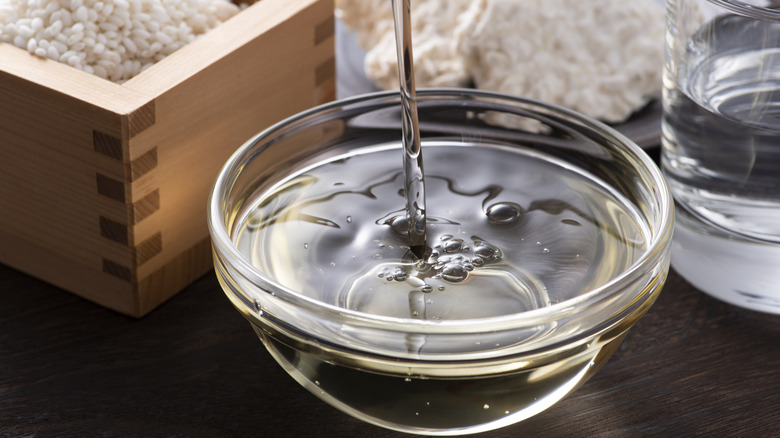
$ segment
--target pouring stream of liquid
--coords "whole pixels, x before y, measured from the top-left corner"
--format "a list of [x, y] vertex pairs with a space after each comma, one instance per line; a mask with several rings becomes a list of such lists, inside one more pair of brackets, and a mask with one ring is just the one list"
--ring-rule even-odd
[[402, 123], [403, 167], [405, 179], [404, 186], [404, 194], [406, 201], [406, 211], [408, 223], [410, 247], [411, 251], [418, 259], [422, 259], [426, 251], [426, 211], [424, 175], [415, 86], [412, 45], [412, 32], [410, 14], [410, 0], [391, 0], [393, 9], [400, 88], [402, 105]]

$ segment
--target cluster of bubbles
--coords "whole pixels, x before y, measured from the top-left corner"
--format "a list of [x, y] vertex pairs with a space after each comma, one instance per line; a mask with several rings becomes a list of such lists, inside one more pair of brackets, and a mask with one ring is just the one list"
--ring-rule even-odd
[[495, 246], [476, 236], [471, 236], [472, 244], [468, 245], [463, 240], [450, 235], [445, 235], [440, 237], [439, 241], [434, 247], [426, 261], [436, 273], [435, 276], [449, 282], [455, 283], [463, 281], [468, 277], [468, 273], [478, 267], [500, 260], [502, 256], [501, 250]]
[[[465, 281], [473, 270], [498, 261], [502, 259], [503, 255], [500, 249], [477, 236], [471, 236], [471, 243], [449, 234], [445, 234], [439, 237], [436, 243], [423, 258], [414, 262], [393, 267], [386, 267], [377, 276], [388, 282], [406, 282], [411, 276], [421, 279], [424, 283], [421, 288], [422, 292], [429, 293], [433, 291], [434, 287], [427, 283], [426, 279], [442, 280], [449, 283], [459, 283]], [[520, 205], [510, 202], [498, 202], [487, 207], [485, 213], [489, 222], [494, 225], [502, 226], [513, 224], [522, 218], [525, 211]], [[389, 225], [394, 232], [400, 235], [408, 235], [408, 222], [404, 215], [396, 215], [376, 222]], [[444, 290], [444, 285], [439, 285], [438, 290]]]
[[[451, 283], [458, 283], [466, 280], [470, 272], [479, 267], [499, 261], [502, 257], [502, 253], [500, 249], [477, 236], [471, 236], [471, 244], [461, 239], [448, 234], [440, 237], [438, 241], [424, 260], [420, 260], [414, 264], [389, 267], [379, 273], [379, 277], [387, 281], [403, 282], [413, 275], [421, 279], [430, 278], [441, 280]], [[428, 293], [433, 291], [433, 286], [426, 283], [420, 288], [423, 292]], [[443, 290], [445, 286], [439, 286], [439, 290]]]

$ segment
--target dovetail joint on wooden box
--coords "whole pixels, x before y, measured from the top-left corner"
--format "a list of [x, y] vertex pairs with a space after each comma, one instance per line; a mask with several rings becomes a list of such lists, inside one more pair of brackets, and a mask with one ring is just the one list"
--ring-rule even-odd
[[153, 100], [122, 119], [126, 129], [128, 140], [113, 136], [97, 130], [92, 131], [93, 148], [95, 152], [126, 163], [124, 170], [125, 177], [121, 181], [97, 171], [95, 175], [97, 195], [126, 205], [127, 214], [125, 223], [100, 214], [97, 219], [100, 237], [129, 248], [131, 265], [129, 266], [106, 257], [102, 257], [102, 271], [108, 274], [128, 282], [136, 282], [134, 275], [138, 267], [147, 262], [162, 251], [162, 235], [160, 231], [136, 245], [133, 240], [131, 227], [137, 225], [160, 209], [160, 189], [156, 188], [135, 202], [129, 203], [128, 200], [131, 196], [129, 188], [133, 182], [157, 168], [158, 164], [158, 148], [154, 147], [134, 160], [128, 162], [124, 158], [129, 155], [126, 150], [127, 141], [134, 136], [153, 125], [155, 121], [155, 108]]

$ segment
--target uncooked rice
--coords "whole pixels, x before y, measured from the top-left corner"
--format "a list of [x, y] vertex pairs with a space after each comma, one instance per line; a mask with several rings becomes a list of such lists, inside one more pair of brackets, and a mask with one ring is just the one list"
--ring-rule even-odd
[[81, 70], [118, 83], [126, 81], [241, 11], [239, 6], [227, 0], [0, 0], [0, 41], [20, 47], [39, 57], [53, 59]]

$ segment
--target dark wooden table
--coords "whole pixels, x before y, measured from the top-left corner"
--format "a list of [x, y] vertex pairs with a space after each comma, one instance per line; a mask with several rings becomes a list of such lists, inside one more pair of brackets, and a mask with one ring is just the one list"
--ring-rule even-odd
[[[140, 321], [119, 315], [0, 264], [0, 437], [398, 437], [403, 435], [365, 424], [328, 406], [297, 385], [267, 354], [246, 322], [225, 298], [212, 271]], [[617, 353], [592, 379], [557, 405], [528, 421], [480, 436], [491, 437], [688, 437], [757, 437], [780, 436], [780, 317], [739, 309], [709, 298], [672, 273], [658, 302], [631, 331]]]

